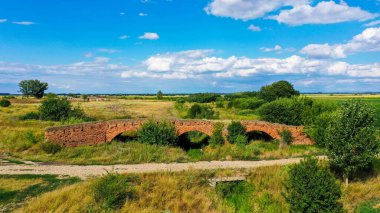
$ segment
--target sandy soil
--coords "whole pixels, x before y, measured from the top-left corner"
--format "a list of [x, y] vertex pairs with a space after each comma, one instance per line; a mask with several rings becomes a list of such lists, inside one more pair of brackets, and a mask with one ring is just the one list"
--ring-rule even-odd
[[[138, 173], [161, 172], [175, 172], [187, 170], [204, 170], [227, 169], [231, 169], [252, 168], [269, 166], [280, 165], [287, 165], [297, 163], [304, 158], [292, 158], [288, 159], [271, 160], [253, 161], [214, 161], [206, 162], [206, 161], [190, 163], [171, 163], [167, 164], [161, 163], [136, 164], [126, 165], [111, 165], [107, 166], [99, 165], [91, 165], [87, 166], [75, 165], [51, 165], [35, 164], [31, 165], [25, 164], [0, 164], [0, 174], [49, 174], [58, 175], [77, 176], [83, 179], [89, 178], [89, 177], [102, 175], [108, 172], [125, 173]], [[319, 158], [326, 158], [322, 156]]]

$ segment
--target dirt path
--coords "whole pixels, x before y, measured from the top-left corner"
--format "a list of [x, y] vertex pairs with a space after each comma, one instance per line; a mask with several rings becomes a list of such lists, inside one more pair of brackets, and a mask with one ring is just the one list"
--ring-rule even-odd
[[[291, 158], [289, 159], [253, 161], [214, 161], [206, 162], [206, 161], [190, 163], [171, 163], [167, 164], [161, 163], [136, 164], [126, 165], [91, 165], [87, 166], [75, 165], [40, 165], [36, 164], [32, 165], [20, 164], [4, 165], [0, 165], [0, 174], [47, 174], [60, 175], [77, 176], [83, 179], [93, 176], [97, 176], [105, 174], [108, 172], [127, 173], [138, 173], [161, 172], [175, 172], [187, 170], [203, 170], [226, 169], [254, 168], [259, 167], [279, 165], [285, 165], [297, 163], [304, 158]], [[320, 158], [324, 158], [322, 155]]]

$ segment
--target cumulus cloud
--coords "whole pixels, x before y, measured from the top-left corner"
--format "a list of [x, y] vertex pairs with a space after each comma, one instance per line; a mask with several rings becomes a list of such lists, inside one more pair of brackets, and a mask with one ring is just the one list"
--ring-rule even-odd
[[295, 6], [309, 3], [309, 0], [274, 0], [270, 1], [266, 0], [213, 0], [204, 8], [207, 14], [222, 17], [227, 17], [235, 19], [248, 20], [259, 18], [264, 16], [268, 13], [281, 8], [285, 6]]
[[311, 57], [318, 58], [344, 58], [352, 54], [362, 52], [371, 52], [380, 51], [380, 28], [367, 28], [361, 33], [353, 37], [349, 42], [342, 44], [337, 44], [333, 45], [327, 44], [310, 44], [303, 48], [300, 52]]
[[139, 39], [156, 40], [159, 39], [159, 35], [156, 33], [149, 32], [145, 32], [144, 35], [139, 36]]
[[258, 26], [256, 26], [252, 24], [247, 28], [252, 31], [257, 32], [261, 31], [261, 28]]
[[274, 58], [253, 58], [232, 56], [225, 58], [212, 56], [214, 50], [191, 50], [181, 52], [160, 54], [154, 55], [143, 62], [141, 67], [136, 68], [123, 72], [122, 77], [125, 78], [177, 78], [179, 79], [208, 77], [222, 78], [245, 77], [259, 75], [309, 74], [328, 75], [335, 75], [355, 77], [380, 77], [380, 63], [368, 64], [350, 64], [345, 62], [314, 59], [309, 59], [294, 55], [284, 59]]
[[259, 49], [263, 52], [275, 52], [279, 54], [285, 52], [293, 52], [296, 50], [293, 48], [283, 48], [283, 47], [279, 45], [275, 45], [274, 47], [262, 47]]
[[29, 21], [21, 21], [17, 22], [19, 21], [16, 21], [12, 22], [13, 24], [22, 25], [28, 26], [29, 25], [33, 25], [36, 23]]
[[8, 22], [7, 21], [7, 19], [0, 19], [0, 23]]
[[351, 21], [364, 21], [375, 18], [379, 14], [375, 14], [365, 11], [358, 7], [349, 7], [343, 0], [339, 3], [335, 3], [334, 1], [321, 1], [316, 6], [306, 5], [295, 5], [292, 9], [288, 10], [282, 10], [279, 15], [271, 16], [267, 18], [272, 19], [279, 21], [277, 22], [295, 26], [306, 24], [330, 24]]

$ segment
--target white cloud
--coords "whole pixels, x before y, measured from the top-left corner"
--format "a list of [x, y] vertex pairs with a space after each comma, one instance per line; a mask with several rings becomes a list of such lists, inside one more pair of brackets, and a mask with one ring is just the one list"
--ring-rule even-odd
[[301, 53], [305, 54], [311, 57], [318, 58], [345, 58], [349, 55], [360, 52], [371, 52], [380, 51], [380, 28], [367, 28], [361, 33], [355, 36], [348, 42], [344, 44], [337, 44], [333, 45], [325, 44], [310, 44], [305, 47], [301, 50]]
[[313, 59], [308, 59], [295, 55], [283, 59], [275, 58], [253, 58], [232, 56], [225, 58], [211, 56], [213, 50], [191, 50], [173, 53], [158, 54], [150, 57], [142, 63], [142, 66], [129, 71], [124, 71], [122, 77], [127, 78], [141, 77], [158, 78], [176, 78], [180, 79], [189, 78], [206, 78], [217, 77], [222, 78], [245, 77], [256, 75], [273, 75], [296, 74], [300, 75], [308, 74], [348, 76], [353, 77], [372, 77], [376, 78], [380, 77], [380, 63], [368, 64], [350, 64], [345, 62]]
[[140, 36], [139, 35], [139, 39], [155, 40], [159, 39], [159, 35], [156, 33], [149, 32], [145, 32], [144, 35]]
[[123, 40], [129, 38], [129, 36], [127, 35], [123, 35], [119, 37], [119, 38]]
[[114, 53], [119, 52], [119, 50], [113, 49], [102, 48], [98, 49], [99, 52], [103, 52], [111, 54]]
[[123, 16], [126, 14], [124, 12], [120, 12], [120, 15]]
[[366, 24], [363, 26], [370, 27], [375, 26], [380, 24], [380, 20], [375, 20], [377, 21], [373, 21]]
[[349, 7], [346, 3], [342, 1], [338, 4], [333, 1], [321, 1], [316, 6], [304, 5], [298, 5], [293, 8], [289, 10], [282, 10], [279, 15], [271, 16], [267, 18], [276, 20], [280, 23], [283, 23], [294, 26], [306, 24], [328, 24], [344, 22], [351, 21], [364, 21], [375, 18], [379, 14], [373, 14], [363, 10], [358, 7]]
[[263, 47], [259, 49], [262, 50], [264, 52], [268, 52], [279, 51], [283, 49], [280, 45], [276, 45], [272, 48], [269, 48]]
[[252, 24], [247, 28], [252, 31], [257, 32], [261, 31], [261, 28], [258, 26], [256, 26]]
[[14, 21], [15, 22], [11, 22], [14, 24], [21, 25], [26, 25], [26, 26], [30, 25], [34, 25], [35, 23], [34, 22], [26, 21], [22, 21], [18, 22]]
[[140, 12], [138, 15], [142, 17], [148, 16], [148, 14]]
[[8, 22], [7, 21], [7, 19], [0, 19], [0, 23]]
[[212, 0], [205, 8], [206, 13], [212, 15], [222, 17], [227, 17], [235, 19], [248, 20], [259, 18], [265, 16], [266, 14], [281, 8], [285, 6], [293, 6], [305, 4], [309, 3], [309, 0], [269, 0], [271, 1], [265, 0]]

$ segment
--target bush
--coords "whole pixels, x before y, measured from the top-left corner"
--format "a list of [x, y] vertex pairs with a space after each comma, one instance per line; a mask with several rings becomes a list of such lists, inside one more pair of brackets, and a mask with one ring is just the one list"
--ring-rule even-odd
[[242, 143], [242, 138], [238, 136], [246, 136], [246, 130], [244, 126], [239, 122], [236, 122], [232, 121], [228, 126], [227, 128], [228, 132], [227, 139], [229, 143], [233, 144], [238, 142], [238, 137], [239, 139], [239, 143]]
[[287, 130], [289, 129], [284, 129], [286, 130], [283, 130], [279, 133], [281, 137], [281, 141], [286, 144], [288, 145], [291, 144], [291, 143], [293, 139], [291, 131]]
[[21, 120], [39, 120], [40, 118], [40, 114], [37, 112], [31, 112], [27, 113], [23, 115], [22, 115], [18, 118]]
[[286, 81], [280, 81], [270, 84], [272, 85], [263, 86], [258, 93], [258, 97], [268, 102], [270, 102], [276, 100], [280, 98], [289, 98], [293, 96], [299, 96], [299, 92], [293, 88], [293, 85]]
[[66, 98], [52, 97], [48, 97], [47, 99], [43, 100], [39, 109], [39, 111], [40, 115], [43, 120], [47, 120], [58, 121], [65, 120], [70, 117], [69, 116], [71, 112], [71, 104]]
[[258, 108], [265, 103], [265, 101], [261, 99], [254, 97], [252, 98], [238, 98], [231, 101], [230, 107], [233, 107], [239, 109], [249, 109], [253, 110]]
[[246, 145], [248, 141], [248, 136], [246, 135], [238, 135], [236, 138], [235, 143], [239, 145]]
[[207, 103], [214, 102], [219, 98], [221, 97], [220, 95], [212, 93], [200, 93], [198, 94], [191, 94], [187, 99], [188, 102]]
[[35, 144], [39, 141], [32, 131], [28, 131], [25, 133], [25, 137], [28, 142], [32, 144]]
[[313, 102], [311, 99], [305, 98], [293, 98], [289, 99], [284, 97], [283, 99], [279, 99], [265, 104], [261, 106], [258, 110], [260, 116], [263, 120], [276, 123], [281, 123], [289, 125], [303, 125], [303, 116], [306, 109], [311, 107]]
[[8, 99], [2, 98], [0, 101], [0, 107], [8, 107], [12, 104], [11, 103]]
[[140, 142], [144, 143], [162, 145], [174, 145], [177, 137], [176, 136], [176, 131], [175, 127], [171, 124], [166, 122], [161, 122], [149, 121], [145, 123], [144, 123], [138, 131], [137, 135]]
[[225, 141], [223, 135], [223, 127], [224, 127], [222, 123], [215, 123], [214, 126], [214, 130], [209, 142], [211, 146], [215, 146], [214, 147], [223, 145]]
[[133, 178], [118, 174], [109, 174], [95, 181], [92, 186], [92, 190], [94, 195], [95, 201], [100, 203], [104, 208], [111, 209], [117, 209], [121, 208], [124, 204], [126, 200], [130, 200], [136, 197], [135, 189], [134, 191], [133, 184], [134, 178]]
[[58, 152], [62, 149], [62, 146], [56, 143], [49, 142], [45, 142], [41, 144], [41, 149], [45, 152], [49, 154], [54, 154]]
[[307, 159], [291, 167], [289, 171], [289, 176], [285, 184], [286, 190], [285, 198], [289, 204], [291, 212], [343, 212], [342, 205], [339, 201], [341, 194], [340, 186], [336, 183], [336, 179], [327, 168], [318, 166], [318, 159]]
[[188, 111], [186, 118], [195, 119], [213, 119], [218, 117], [218, 116], [215, 112], [210, 106], [205, 105], [193, 104]]

